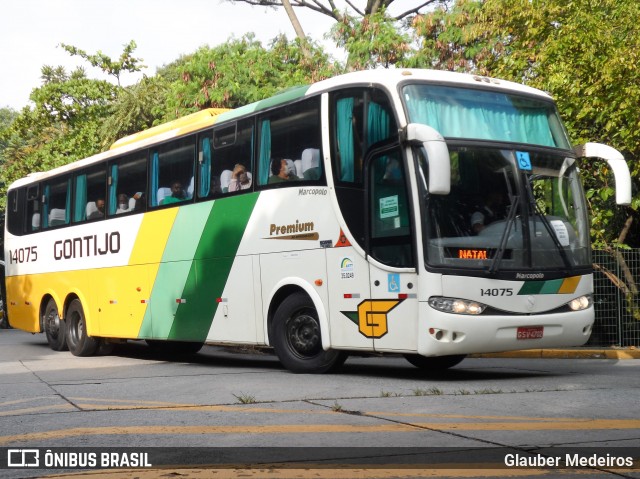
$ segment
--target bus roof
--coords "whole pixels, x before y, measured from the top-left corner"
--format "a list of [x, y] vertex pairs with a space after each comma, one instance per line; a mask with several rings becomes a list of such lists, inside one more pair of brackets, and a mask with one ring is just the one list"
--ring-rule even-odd
[[178, 136], [202, 129], [212, 125], [216, 122], [216, 117], [225, 112], [229, 111], [228, 109], [218, 108], [209, 108], [177, 119], [136, 133], [122, 138], [118, 140], [111, 145], [110, 149], [116, 149], [132, 143], [141, 141], [171, 131], [175, 131], [175, 136]]

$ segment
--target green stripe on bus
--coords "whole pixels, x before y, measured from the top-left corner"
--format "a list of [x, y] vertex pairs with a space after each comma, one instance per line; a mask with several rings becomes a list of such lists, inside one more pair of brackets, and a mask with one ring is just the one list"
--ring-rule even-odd
[[540, 281], [527, 281], [522, 287], [518, 293], [518, 295], [547, 294], [556, 294], [560, 289], [565, 279], [556, 279], [558, 280]]
[[198, 244], [212, 209], [212, 202], [180, 207], [168, 238], [156, 276], [154, 280], [149, 304], [139, 333], [139, 337], [167, 338], [171, 330], [176, 312], [186, 284]]
[[236, 196], [215, 201], [202, 232], [199, 236], [199, 243], [194, 255], [194, 259], [185, 282], [182, 295], [183, 303], [177, 304], [177, 308], [168, 339], [195, 341], [205, 341], [218, 306], [217, 299], [221, 297], [242, 238], [258, 198], [259, 193]]
[[216, 124], [236, 119], [249, 114], [293, 101], [303, 97], [311, 85], [306, 85], [304, 86], [294, 87], [272, 97], [249, 104], [227, 112], [223, 113], [216, 118]]

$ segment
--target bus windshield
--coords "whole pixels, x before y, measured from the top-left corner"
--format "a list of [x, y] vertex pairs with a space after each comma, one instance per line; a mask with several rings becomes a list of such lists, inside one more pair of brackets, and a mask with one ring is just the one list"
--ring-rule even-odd
[[566, 132], [559, 118], [553, 102], [532, 97], [485, 90], [425, 84], [407, 84], [402, 90], [410, 123], [421, 123], [432, 127], [446, 138], [461, 138], [519, 143], [571, 150]]
[[[428, 194], [425, 183], [422, 190], [424, 194], [421, 210], [425, 227], [425, 247], [427, 264], [437, 267], [475, 269], [491, 273], [510, 271], [570, 271], [576, 268], [588, 268], [590, 264], [589, 228], [586, 213], [586, 205], [575, 159], [540, 151], [523, 151], [486, 147], [454, 147], [450, 148], [452, 174], [451, 194], [444, 196]], [[422, 150], [416, 150], [420, 177], [423, 183], [428, 175], [427, 163]]]

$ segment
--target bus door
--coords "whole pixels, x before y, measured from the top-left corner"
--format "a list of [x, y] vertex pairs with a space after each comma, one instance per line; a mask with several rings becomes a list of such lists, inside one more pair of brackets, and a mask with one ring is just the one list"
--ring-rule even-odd
[[376, 150], [368, 157], [366, 174], [368, 205], [367, 209], [368, 221], [367, 248], [369, 264], [369, 276], [371, 292], [370, 302], [367, 306], [367, 333], [374, 341], [374, 349], [382, 351], [414, 351], [417, 347], [418, 302], [417, 295], [417, 276], [415, 268], [414, 243], [406, 170], [401, 149], [397, 144]]

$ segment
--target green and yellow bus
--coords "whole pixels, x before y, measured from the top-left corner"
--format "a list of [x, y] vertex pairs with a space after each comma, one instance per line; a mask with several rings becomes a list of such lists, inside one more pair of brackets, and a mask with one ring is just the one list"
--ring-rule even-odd
[[235, 110], [207, 110], [120, 140], [108, 151], [44, 173], [35, 173], [9, 186], [5, 246], [8, 318], [14, 328], [45, 333], [50, 347], [82, 356], [94, 355], [102, 343], [142, 339], [153, 345], [194, 352], [206, 343], [272, 347], [285, 367], [296, 372], [326, 372], [340, 365], [351, 351], [401, 354], [418, 367], [438, 369], [454, 366], [470, 353], [580, 345], [588, 340], [594, 320], [589, 222], [578, 166], [579, 157], [597, 157], [608, 161], [615, 175], [618, 203], [630, 202], [630, 178], [626, 162], [615, 149], [591, 142], [573, 149], [551, 98], [541, 91], [505, 81], [441, 71], [399, 70], [355, 72], [295, 89]]

